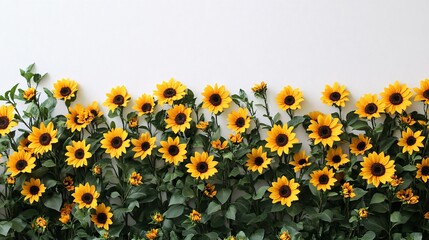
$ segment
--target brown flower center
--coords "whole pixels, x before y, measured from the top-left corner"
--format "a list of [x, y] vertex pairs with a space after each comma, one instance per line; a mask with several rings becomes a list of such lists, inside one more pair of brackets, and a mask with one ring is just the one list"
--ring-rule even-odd
[[141, 145], [141, 149], [144, 151], [148, 150], [150, 147], [150, 143], [148, 142], [143, 142]]
[[89, 112], [95, 117], [98, 116], [98, 111], [93, 109]]
[[341, 162], [341, 156], [337, 155], [333, 156], [332, 160], [334, 163], [338, 163]]
[[403, 98], [401, 94], [399, 93], [392, 93], [394, 94], [390, 95], [389, 100], [391, 104], [395, 105], [399, 105], [403, 102]]
[[81, 198], [82, 202], [83, 202], [87, 204], [91, 204], [93, 200], [93, 195], [90, 193], [84, 193]]
[[44, 134], [40, 135], [39, 140], [40, 144], [44, 146], [46, 146], [50, 144], [51, 140], [51, 135], [48, 133], [42, 133]]
[[423, 166], [421, 169], [421, 174], [425, 176], [429, 175], [429, 166]]
[[143, 112], [147, 112], [151, 111], [152, 107], [153, 106], [149, 103], [146, 103], [142, 105], [141, 109]]
[[285, 146], [288, 142], [288, 136], [285, 134], [279, 134], [279, 136], [278, 134], [276, 138], [275, 141], [276, 139], [276, 144], [281, 147]]
[[303, 165], [307, 163], [306, 159], [300, 159], [298, 162], [299, 165]]
[[236, 126], [240, 128], [244, 126], [245, 124], [245, 119], [243, 117], [239, 117], [235, 122]]
[[284, 198], [288, 198], [292, 193], [291, 188], [289, 186], [285, 185], [283, 185], [279, 190], [279, 195]]
[[196, 169], [199, 171], [197, 172], [204, 173], [208, 171], [208, 164], [205, 162], [199, 162], [196, 167]]
[[172, 88], [168, 88], [163, 92], [163, 96], [166, 98], [170, 98], [175, 96], [176, 94], [176, 90]]
[[111, 141], [111, 145], [113, 148], [117, 148], [116, 149], [121, 147], [123, 142], [122, 138], [118, 136], [114, 137]]
[[178, 147], [179, 146], [173, 145], [171, 146], [169, 146], [168, 151], [171, 156], [177, 156], [175, 155], [179, 154], [180, 150]]
[[356, 146], [356, 148], [360, 151], [364, 150], [366, 146], [366, 143], [364, 142], [359, 142]]
[[264, 159], [261, 157], [259, 156], [255, 158], [254, 163], [256, 166], [260, 166], [264, 163]]
[[20, 171], [24, 169], [28, 164], [26, 160], [21, 160], [23, 159], [19, 160], [16, 162], [16, 169]]
[[338, 92], [332, 92], [329, 97], [331, 101], [332, 100], [333, 101], [337, 101], [341, 99], [341, 94]]
[[383, 165], [379, 163], [373, 163], [371, 167], [371, 174], [377, 177], [382, 176], [384, 175], [386, 170], [384, 165]]
[[70, 95], [72, 91], [71, 90], [69, 87], [64, 87], [62, 88], [61, 88], [60, 92], [61, 96], [66, 97]]
[[329, 126], [320, 126], [318, 130], [318, 134], [321, 138], [325, 139], [331, 137], [332, 131]]
[[117, 105], [122, 105], [124, 102], [125, 101], [124, 96], [120, 95], [116, 95], [113, 99], [113, 103]]
[[294, 97], [289, 95], [290, 96], [286, 96], [284, 100], [284, 103], [287, 105], [293, 105], [295, 103], [295, 99]]
[[413, 146], [416, 142], [416, 138], [413, 136], [409, 136], [406, 141], [407, 145], [409, 146]]
[[29, 192], [30, 190], [30, 194], [33, 195], [37, 195], [38, 194], [40, 189], [39, 188], [38, 186], [31, 186]]
[[323, 184], [327, 184], [329, 181], [329, 176], [328, 176], [325, 174], [324, 174], [320, 176], [319, 179], [319, 183], [325, 185]]
[[174, 120], [175, 120], [175, 122], [177, 125], [181, 125], [185, 123], [186, 122], [186, 118], [187, 118], [185, 114], [184, 113], [180, 113], [178, 114], [177, 114]]
[[364, 110], [366, 114], [373, 114], [377, 112], [378, 108], [376, 104], [374, 103], [369, 103], [369, 104], [365, 106], [365, 110]]
[[77, 149], [75, 152], [75, 158], [79, 159], [83, 159], [85, 155], [85, 151], [82, 149]]
[[81, 125], [84, 123], [80, 123], [79, 118], [80, 117], [76, 116], [74, 118], [74, 123], [77, 125]]
[[107, 215], [104, 213], [98, 213], [97, 216], [97, 222], [101, 224], [105, 224], [107, 221]]
[[222, 99], [220, 95], [218, 94], [212, 94], [209, 99], [209, 102], [214, 106], [218, 106], [222, 103]]
[[423, 95], [424, 98], [429, 99], [429, 89], [427, 90], [425, 90], [422, 95]]
[[9, 125], [9, 120], [7, 116], [1, 116], [0, 119], [0, 129], [6, 129]]

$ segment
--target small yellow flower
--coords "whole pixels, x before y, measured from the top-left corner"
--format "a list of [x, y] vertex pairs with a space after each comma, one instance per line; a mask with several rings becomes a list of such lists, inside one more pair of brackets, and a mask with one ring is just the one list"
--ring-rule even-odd
[[190, 220], [195, 223], [199, 223], [201, 220], [202, 216], [198, 211], [194, 210], [193, 209], [189, 216]]
[[267, 85], [263, 80], [262, 82], [258, 84], [254, 84], [254, 85], [255, 86], [250, 89], [257, 95], [261, 95], [266, 93], [267, 89]]
[[133, 186], [137, 186], [141, 184], [142, 184], [142, 177], [139, 173], [133, 172], [129, 178], [129, 183]]
[[367, 208], [360, 208], [358, 211], [359, 218], [362, 219], [367, 218], [368, 216], [368, 212]]
[[23, 97], [26, 101], [30, 101], [35, 97], [36, 93], [36, 89], [32, 87], [29, 88], [23, 92]]
[[227, 148], [228, 142], [226, 141], [221, 141], [220, 139], [216, 139], [218, 140], [212, 141], [212, 146], [214, 149], [221, 150], [225, 150], [223, 149]]
[[391, 178], [392, 180], [391, 179], [390, 184], [392, 187], [396, 187], [403, 183], [403, 181], [402, 177], [397, 178], [399, 177], [397, 175], [393, 175]]
[[290, 240], [292, 239], [288, 231], [283, 231], [279, 234], [278, 239], [281, 240]]
[[205, 131], [207, 128], [209, 124], [209, 123], [205, 121], [203, 121], [199, 122], [196, 126], [197, 128], [203, 131]]
[[243, 141], [243, 137], [238, 133], [234, 134], [230, 134], [229, 136], [229, 139], [232, 143], [237, 144], [241, 143]]
[[128, 122], [128, 126], [131, 128], [137, 128], [138, 126], [138, 121], [137, 117], [133, 117], [129, 119]]
[[151, 216], [153, 222], [157, 223], [158, 224], [162, 223], [164, 219], [163, 215], [161, 213], [157, 212], [155, 214]]
[[210, 198], [213, 198], [217, 193], [216, 189], [215, 191], [215, 186], [213, 184], [207, 183], [205, 186], [203, 193], [206, 196]]
[[6, 179], [7, 184], [12, 185], [14, 185], [16, 180], [15, 177], [10, 176], [9, 175]]
[[414, 194], [411, 188], [407, 188], [409, 189], [403, 189], [397, 192], [396, 195], [397, 198], [404, 203], [410, 204], [414, 204], [418, 203], [419, 196], [414, 195]]
[[92, 172], [94, 176], [100, 176], [102, 173], [102, 169], [100, 165], [96, 164], [95, 164], [92, 169]]
[[347, 182], [342, 185], [342, 189], [343, 197], [346, 198], [352, 198], [356, 197], [356, 195], [354, 191], [353, 186], [349, 183]]
[[72, 177], [70, 176], [66, 176], [63, 180], [63, 186], [69, 191], [73, 191], [75, 187], [74, 186], [74, 182]]
[[158, 236], [159, 229], [152, 229], [149, 231], [147, 231], [146, 236], [147, 239], [152, 240], [157, 238]]
[[424, 215], [425, 220], [426, 219], [429, 219], [429, 212], [426, 212]]

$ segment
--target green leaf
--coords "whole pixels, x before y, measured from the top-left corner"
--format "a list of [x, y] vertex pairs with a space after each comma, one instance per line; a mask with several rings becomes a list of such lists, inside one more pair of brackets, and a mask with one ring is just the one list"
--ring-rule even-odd
[[254, 196], [253, 197], [254, 200], [258, 200], [262, 198], [264, 195], [266, 191], [269, 187], [270, 186], [264, 186], [260, 187], [256, 192], [256, 195]]
[[366, 232], [362, 237], [361, 240], [372, 240], [376, 238], [376, 234], [372, 231], [370, 231]]
[[216, 195], [216, 197], [222, 205], [223, 204], [229, 199], [229, 198], [232, 192], [232, 190], [228, 188], [224, 188], [220, 190], [219, 190]]
[[56, 165], [53, 160], [50, 159], [42, 163], [42, 166], [49, 168], [53, 167], [57, 166]]
[[120, 193], [116, 191], [115, 191], [110, 194], [111, 198], [116, 198], [120, 196]]
[[407, 165], [403, 167], [403, 171], [405, 171], [412, 172], [417, 170], [416, 166], [414, 165]]
[[247, 238], [244, 232], [242, 231], [238, 232], [236, 235], [236, 239], [239, 240], [247, 240]]
[[170, 207], [169, 208], [165, 213], [165, 217], [168, 218], [175, 218], [180, 216], [184, 212], [184, 208], [186, 208], [182, 205], [174, 205]]
[[45, 181], [44, 180], [44, 184], [47, 189], [49, 189], [56, 186], [58, 182], [59, 181], [57, 181], [53, 179], [49, 179]]
[[299, 125], [304, 122], [305, 118], [302, 116], [295, 116], [286, 124], [290, 127], [291, 126], [295, 128]]
[[364, 190], [360, 188], [354, 188], [354, 191], [356, 195], [355, 197], [350, 199], [350, 201], [354, 201], [358, 200], [364, 196], [368, 191]]
[[61, 194], [57, 193], [55, 193], [49, 197], [44, 201], [44, 205], [49, 208], [53, 209], [57, 211], [59, 211], [62, 205], [62, 199]]
[[185, 197], [183, 197], [180, 193], [176, 193], [172, 195], [169, 203], [169, 206], [179, 204], [184, 204], [185, 202]]
[[264, 239], [264, 235], [265, 231], [264, 229], [259, 229], [255, 231], [249, 238], [251, 240], [262, 240]]
[[207, 208], [207, 214], [209, 214], [209, 215], [214, 213], [220, 210], [221, 210], [221, 205], [213, 201], [211, 202], [210, 203]]
[[0, 222], [0, 234], [4, 236], [8, 236], [7, 235], [9, 231], [12, 226], [12, 222], [8, 221], [4, 221]]
[[370, 205], [373, 204], [384, 202], [386, 200], [386, 196], [383, 194], [379, 193], [375, 193], [372, 198], [370, 202]]
[[20, 218], [15, 218], [11, 221], [12, 223], [12, 229], [16, 231], [17, 232], [21, 232], [25, 229], [26, 225], [26, 223]]
[[229, 219], [234, 220], [236, 219], [236, 214], [237, 210], [235, 206], [234, 205], [230, 205], [226, 213], [225, 212], [225, 217]]
[[333, 214], [331, 210], [327, 209], [326, 210], [318, 214], [319, 219], [326, 222], [332, 222], [333, 220]]

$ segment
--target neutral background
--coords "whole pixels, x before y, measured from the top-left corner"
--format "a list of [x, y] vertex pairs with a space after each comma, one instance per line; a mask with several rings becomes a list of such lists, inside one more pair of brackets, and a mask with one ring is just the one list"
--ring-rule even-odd
[[103, 102], [111, 88], [120, 85], [126, 86], [134, 99], [144, 93], [152, 93], [158, 83], [173, 77], [182, 82], [199, 96], [206, 84], [222, 83], [234, 94], [241, 88], [250, 92], [251, 87], [262, 80], [268, 83], [268, 91], [274, 111], [279, 111], [273, 100], [282, 87], [289, 85], [300, 88], [304, 94], [303, 109], [297, 114], [304, 114], [313, 110], [334, 111], [319, 101], [325, 85], [336, 81], [347, 86], [352, 93], [348, 109], [353, 109], [355, 101], [364, 93], [379, 93], [396, 79], [415, 88], [423, 78], [429, 78], [429, 0], [405, 1], [368, 1], [281, 1], [231, 0], [209, 1], [200, 0], [172, 1], [115, 1], [111, 0], [95, 1], [10, 1], [0, 0], [0, 90], [1, 94], [19, 81], [25, 87], [25, 82], [20, 78], [18, 69], [35, 62], [40, 73], [49, 72], [49, 78], [44, 85], [52, 90], [54, 81], [63, 77], [72, 78], [80, 84], [78, 102], [86, 104], [94, 100]]

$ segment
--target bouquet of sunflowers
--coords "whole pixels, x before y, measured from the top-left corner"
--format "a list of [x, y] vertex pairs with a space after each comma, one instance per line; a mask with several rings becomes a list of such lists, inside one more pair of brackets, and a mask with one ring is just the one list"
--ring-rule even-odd
[[[199, 96], [175, 79], [164, 81], [150, 94], [144, 93], [133, 101], [124, 86], [113, 87], [102, 104], [109, 109], [104, 113], [97, 102], [83, 104], [77, 101], [79, 86], [73, 79], [59, 79], [50, 90], [39, 86], [46, 76], [34, 72], [34, 64], [20, 71], [26, 83], [25, 89], [18, 84], [0, 95], [0, 168], [3, 173], [0, 179], [0, 239], [282, 239], [423, 239], [429, 236], [428, 180], [429, 176], [428, 127], [429, 79], [421, 80], [420, 87], [412, 89], [398, 81], [386, 87], [381, 94], [365, 94], [356, 102], [354, 111], [343, 112], [351, 93], [341, 84], [327, 85], [322, 93], [321, 101], [333, 108], [331, 113], [309, 111], [304, 115], [296, 115], [304, 99], [300, 89], [286, 86], [274, 98], [282, 113], [271, 114], [266, 83], [257, 84], [251, 89], [252, 97], [244, 89], [233, 95], [222, 85], [208, 85]], [[412, 103], [423, 111], [410, 111]], [[57, 112], [65, 107], [66, 113]]]

